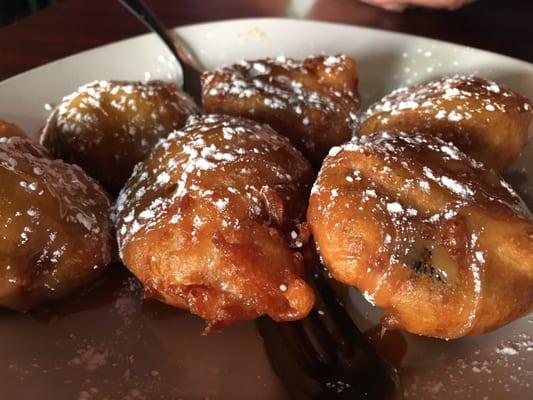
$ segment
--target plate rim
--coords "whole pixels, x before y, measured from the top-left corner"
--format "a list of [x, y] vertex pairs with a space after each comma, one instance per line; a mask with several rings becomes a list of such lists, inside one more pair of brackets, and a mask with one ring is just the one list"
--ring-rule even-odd
[[[363, 26], [340, 22], [322, 21], [305, 19], [272, 17], [261, 17], [257, 18], [237, 18], [214, 21], [201, 22], [190, 24], [177, 26], [169, 28], [179, 34], [188, 30], [220, 25], [229, 25], [237, 23], [284, 23], [306, 25], [313, 25], [334, 26], [354, 29], [376, 34], [383, 34], [400, 37], [409, 40], [422, 40], [431, 43], [436, 43], [442, 46], [452, 46], [464, 50], [482, 54], [487, 56], [500, 58], [505, 61], [520, 65], [525, 68], [529, 69], [533, 75], [533, 63], [492, 51], [448, 41], [417, 35], [389, 30]], [[10, 83], [24, 77], [24, 75], [34, 73], [44, 68], [48, 68], [56, 64], [61, 63], [80, 56], [119, 44], [137, 40], [141, 38], [156, 37], [155, 33], [148, 32], [142, 34], [136, 35], [77, 52], [61, 58], [57, 59], [22, 72], [0, 81], [0, 91], [4, 84]]]

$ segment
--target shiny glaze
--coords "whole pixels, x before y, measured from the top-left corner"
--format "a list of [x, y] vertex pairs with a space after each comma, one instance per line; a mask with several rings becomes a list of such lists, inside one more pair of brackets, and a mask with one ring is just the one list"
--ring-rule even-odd
[[530, 100], [495, 82], [478, 77], [457, 75], [452, 77], [441, 78], [411, 86], [397, 89], [370, 107], [365, 114], [358, 130], [359, 136], [389, 129], [396, 129], [415, 133], [420, 131], [430, 133], [452, 142], [468, 155], [499, 171], [506, 169], [516, 158], [527, 142], [529, 126], [533, 117], [533, 108]]
[[306, 210], [307, 198], [314, 175], [307, 161], [282, 137], [267, 127], [245, 119], [212, 115], [192, 120], [183, 130], [174, 132], [158, 144], [148, 159], [139, 164], [117, 200], [117, 231], [120, 251], [125, 264], [145, 286], [146, 295], [176, 306], [188, 308], [208, 321], [208, 328], [220, 328], [236, 320], [249, 319], [266, 314], [277, 320], [292, 320], [305, 317], [314, 303], [313, 293], [304, 280], [304, 251], [308, 236], [307, 228], [302, 224]]
[[252, 61], [245, 61], [218, 69], [213, 72], [207, 72], [202, 76], [203, 96], [203, 106], [207, 112], [218, 113], [245, 117], [270, 125], [278, 132], [288, 137], [295, 146], [318, 168], [331, 147], [345, 142], [353, 135], [358, 121], [359, 103], [357, 88], [358, 82], [357, 67], [354, 60], [344, 55], [337, 56], [312, 56], [299, 61], [283, 57], [271, 58]]
[[158, 81], [141, 82], [131, 81], [96, 81], [82, 86], [75, 92], [65, 97], [49, 116], [41, 137], [41, 143], [50, 150], [54, 156], [79, 165], [90, 175], [98, 180], [113, 194], [117, 194], [130, 175], [136, 163], [146, 158], [157, 141], [165, 136], [172, 130], [182, 127], [189, 115], [198, 113], [197, 107], [189, 96], [177, 88], [175, 84]]
[[99, 185], [79, 168], [50, 158], [45, 150], [28, 139], [19, 137], [5, 137], [0, 139], [0, 305], [18, 310], [26, 310], [43, 302], [61, 297], [97, 278], [106, 268], [113, 256], [115, 247], [110, 216], [111, 202]]
[[495, 172], [470, 159], [453, 146], [431, 135], [390, 131], [363, 137], [331, 150], [313, 188], [308, 213], [308, 222], [325, 263], [335, 278], [358, 288], [368, 300], [385, 309], [384, 326], [402, 328], [414, 333], [445, 338], [452, 338], [492, 330], [517, 318], [530, 309], [533, 299], [533, 226], [528, 209], [504, 180]]

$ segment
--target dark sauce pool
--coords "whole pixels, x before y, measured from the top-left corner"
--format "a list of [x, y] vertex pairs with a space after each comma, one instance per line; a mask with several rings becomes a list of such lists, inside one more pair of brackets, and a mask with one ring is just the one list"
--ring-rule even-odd
[[240, 323], [222, 332], [205, 336], [201, 335], [204, 325], [202, 321], [186, 312], [151, 301], [142, 301], [139, 283], [120, 265], [116, 265], [99, 281], [83, 292], [66, 300], [23, 314], [0, 309], [0, 399], [22, 399], [37, 398], [41, 400], [146, 399], [236, 399], [240, 398], [271, 399], [286, 398], [285, 392], [270, 366], [264, 350], [262, 341], [253, 323]]
[[[271, 366], [271, 360], [280, 374], [279, 365], [267, 355], [263, 341], [253, 322], [238, 323], [220, 333], [202, 335], [204, 322], [186, 312], [149, 300], [143, 300], [140, 283], [121, 265], [117, 264], [111, 267], [107, 274], [89, 288], [65, 300], [42, 307], [25, 314], [0, 309], [0, 382], [0, 399], [38, 398], [42, 400], [149, 399], [289, 399], [286, 388], [294, 395], [293, 388], [302, 384], [294, 381], [292, 376], [283, 376], [283, 382], [279, 379]], [[268, 353], [284, 354], [289, 367], [291, 355], [285, 344], [267, 339]], [[315, 368], [316, 378], [328, 383], [327, 372]], [[326, 394], [307, 398], [331, 398], [327, 393], [336, 394], [338, 386], [329, 387]], [[367, 365], [373, 356], [371, 350], [361, 361], [361, 366]], [[293, 368], [306, 372], [305, 365], [299, 364]], [[379, 385], [381, 377], [374, 375], [374, 386]], [[391, 385], [385, 375], [381, 384]], [[270, 322], [270, 327], [277, 330], [278, 325]], [[357, 340], [367, 341], [361, 335]]]
[[[86, 290], [65, 300], [25, 314], [0, 309], [0, 399], [78, 400], [191, 399], [287, 399], [287, 376], [281, 381], [272, 367], [262, 339], [254, 322], [239, 323], [219, 333], [202, 336], [204, 322], [186, 312], [151, 301], [143, 301], [139, 283], [120, 265], [111, 267], [102, 279]], [[447, 342], [390, 331], [382, 332], [379, 326], [372, 327], [371, 318], [364, 312], [353, 314], [358, 326], [365, 329], [364, 335], [389, 363], [397, 368], [402, 378], [402, 392], [405, 399], [445, 400], [459, 398], [483, 398], [489, 392], [489, 399], [500, 399], [512, 389], [518, 398], [530, 398], [532, 393], [530, 368], [533, 343], [531, 336], [532, 319], [528, 317], [490, 334]], [[283, 354], [287, 347], [267, 347]], [[302, 385], [289, 379], [294, 389], [298, 390]]]

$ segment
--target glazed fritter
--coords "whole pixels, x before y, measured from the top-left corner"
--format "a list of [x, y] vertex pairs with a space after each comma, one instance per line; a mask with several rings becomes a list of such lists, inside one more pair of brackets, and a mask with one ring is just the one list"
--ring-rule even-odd
[[531, 102], [526, 98], [495, 82], [472, 76], [456, 76], [449, 78], [443, 78], [396, 90], [369, 108], [358, 130], [358, 136], [389, 129], [396, 129], [408, 132], [427, 132], [453, 143], [468, 155], [490, 167], [502, 172], [516, 159], [528, 140], [528, 130], [533, 114]]
[[188, 309], [207, 321], [207, 330], [222, 328], [237, 320], [252, 319], [265, 314], [277, 321], [297, 320], [306, 316], [314, 304], [314, 293], [304, 280], [304, 250], [308, 236], [303, 220], [314, 175], [309, 164], [289, 142], [270, 128], [245, 119], [214, 115], [209, 115], [192, 120], [183, 130], [172, 133], [157, 145], [149, 157], [138, 165], [118, 198], [116, 228], [121, 255], [125, 264], [145, 286], [146, 295], [177, 307]]
[[324, 262], [335, 278], [359, 289], [367, 299], [385, 310], [384, 323], [385, 327], [402, 328], [413, 333], [443, 338], [454, 338], [493, 330], [519, 317], [528, 311], [533, 303], [533, 223], [527, 207], [508, 185], [496, 172], [469, 158], [454, 146], [432, 135], [390, 131], [363, 137], [331, 150], [313, 188], [308, 213], [308, 222]]
[[100, 186], [83, 172], [79, 167], [49, 158], [45, 150], [28, 139], [19, 137], [0, 137], [0, 306], [18, 310], [27, 310], [41, 303], [62, 297], [97, 278], [111, 261], [115, 248], [110, 214], [111, 202]]
[[202, 77], [203, 105], [206, 112], [217, 113], [246, 117], [259, 122], [268, 124], [278, 132], [288, 137], [291, 141], [317, 168], [332, 146], [343, 144], [352, 137], [357, 126], [359, 107], [357, 66], [354, 60], [344, 55], [338, 56], [314, 56], [298, 61], [283, 57], [251, 61], [245, 61], [219, 69], [213, 72], [206, 72]]
[[157, 141], [165, 136], [171, 131], [182, 127], [189, 115], [199, 113], [192, 99], [174, 84], [160, 81], [143, 82], [117, 81], [99, 81], [87, 84], [62, 100], [49, 117], [41, 137], [41, 142], [56, 157], [80, 166], [91, 176], [96, 179], [112, 194], [117, 194], [131, 174], [135, 164], [146, 158]]

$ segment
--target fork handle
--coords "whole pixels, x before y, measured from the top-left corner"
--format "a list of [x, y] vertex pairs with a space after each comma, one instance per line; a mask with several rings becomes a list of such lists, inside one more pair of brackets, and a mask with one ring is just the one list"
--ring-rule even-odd
[[164, 28], [164, 26], [154, 13], [150, 7], [146, 5], [143, 0], [117, 0], [122, 4], [149, 29], [157, 34], [164, 42], [168, 48], [180, 63], [190, 67], [200, 73], [206, 70], [205, 68], [194, 54], [194, 52], [186, 45], [184, 40], [175, 32]]

